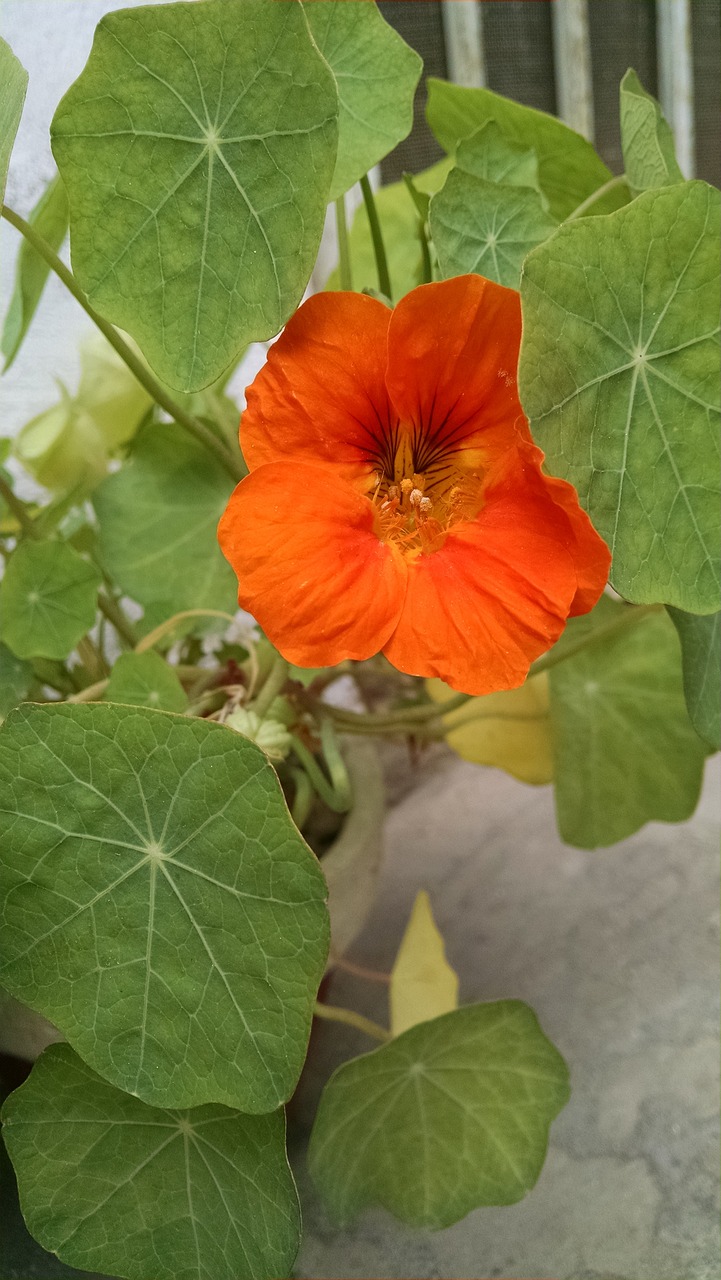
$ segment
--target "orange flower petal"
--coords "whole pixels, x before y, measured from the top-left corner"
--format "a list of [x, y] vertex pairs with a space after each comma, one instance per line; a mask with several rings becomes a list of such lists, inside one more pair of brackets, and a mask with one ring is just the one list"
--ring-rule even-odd
[[372, 504], [341, 479], [333, 478], [324, 468], [272, 462], [255, 470], [236, 487], [218, 528], [220, 547], [239, 578], [239, 604], [253, 615], [269, 639], [290, 662], [303, 666], [333, 665], [345, 659], [366, 659], [379, 651], [397, 623], [402, 608], [406, 582], [406, 566], [401, 554], [380, 542], [373, 531]]
[[577, 571], [577, 590], [569, 611], [569, 617], [588, 613], [597, 602], [607, 582], [611, 563], [611, 553], [606, 543], [597, 532], [586, 512], [580, 507], [576, 490], [572, 485], [558, 478], [544, 476], [545, 483], [554, 501], [565, 513], [569, 520], [576, 545], [574, 555]]
[[453, 449], [475, 447], [499, 450], [512, 447], [518, 437], [531, 440], [518, 397], [516, 375], [521, 334], [520, 299], [518, 293], [472, 274], [417, 288], [403, 298], [392, 313], [389, 336], [389, 365], [386, 379], [390, 396], [401, 420], [423, 428], [435, 446]]
[[562, 633], [576, 588], [573, 542], [567, 518], [543, 489], [543, 478], [532, 468], [515, 469], [486, 496], [486, 504], [477, 518], [451, 532], [440, 550], [409, 563], [405, 602], [399, 623], [383, 650], [389, 661], [403, 671], [421, 676], [437, 676], [459, 691], [479, 695], [522, 685], [532, 661], [549, 649]]
[[249, 469], [287, 458], [311, 464], [326, 463], [336, 468], [357, 466], [386, 432], [391, 409], [385, 387], [388, 329], [392, 312], [382, 303], [365, 295], [341, 292], [317, 294], [306, 301], [288, 322], [280, 337], [269, 350], [267, 362], [247, 391], [247, 407], [241, 419], [240, 444]]

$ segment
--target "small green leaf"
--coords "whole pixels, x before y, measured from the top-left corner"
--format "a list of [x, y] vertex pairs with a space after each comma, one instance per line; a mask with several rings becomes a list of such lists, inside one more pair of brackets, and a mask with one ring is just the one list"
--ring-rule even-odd
[[291, 1094], [303, 1063], [316, 991], [329, 947], [326, 888], [318, 865], [291, 822], [275, 772], [255, 745], [217, 723], [142, 709], [68, 704], [50, 707], [26, 707], [11, 713], [0, 730], [0, 779], [6, 796], [0, 818], [4, 914], [2, 986], [47, 1016], [91, 1066], [114, 1084], [157, 1106], [192, 1106], [218, 1101], [252, 1113], [273, 1110]]
[[334, 78], [312, 42], [300, 4], [257, 0], [208, 0], [201, 4], [152, 5], [110, 13], [100, 21], [87, 67], [59, 104], [52, 126], [53, 151], [68, 192], [73, 267], [95, 308], [134, 336], [157, 375], [181, 391], [197, 390], [218, 378], [246, 343], [275, 335], [299, 302], [317, 254], [336, 154], [338, 102]]
[[521, 266], [526, 255], [555, 231], [558, 223], [544, 210], [540, 194], [529, 188], [487, 181], [456, 168], [450, 174], [442, 190], [432, 198], [430, 209], [430, 228], [443, 278], [469, 273], [477, 273], [499, 284], [515, 289], [519, 289]]
[[223, 467], [200, 445], [172, 425], [154, 425], [142, 433], [126, 466], [106, 479], [92, 495], [99, 526], [99, 552], [110, 575], [126, 593], [144, 606], [164, 604], [163, 618], [190, 609], [216, 609], [235, 612], [238, 582], [217, 546], [216, 528], [229, 496], [229, 479]]
[[88, 1068], [66, 1044], [50, 1046], [35, 1065], [28, 1081], [8, 1098], [3, 1109], [3, 1134], [17, 1174], [23, 1214], [33, 1235], [46, 1248], [74, 1267], [140, 1280], [272, 1280], [288, 1275], [299, 1244], [300, 1220], [297, 1196], [285, 1153], [283, 1113], [252, 1116], [221, 1106], [203, 1106], [187, 1111], [162, 1111], [114, 1088]]
[[113, 667], [104, 697], [110, 702], [172, 712], [182, 712], [188, 707], [188, 698], [174, 670], [154, 651], [139, 654], [131, 653], [121, 655]]
[[413, 100], [423, 64], [419, 56], [382, 17], [375, 3], [319, 3], [309, 0], [303, 7], [315, 42], [332, 70], [336, 81], [340, 108], [338, 150], [329, 199], [333, 200], [340, 196], [409, 134], [413, 123]]
[[514, 142], [508, 138], [495, 120], [487, 120], [479, 129], [460, 141], [455, 152], [455, 166], [471, 175], [493, 183], [531, 188], [541, 193], [538, 169], [538, 158], [534, 149]]
[[[461, 140], [469, 137], [489, 120], [494, 120], [508, 142], [524, 149], [532, 148], [537, 154], [540, 186], [549, 200], [550, 213], [559, 220], [566, 217], [594, 192], [611, 179], [612, 174], [587, 141], [554, 117], [522, 105], [486, 89], [466, 88], [429, 77], [427, 115], [431, 129], [446, 151], [452, 152]], [[626, 197], [619, 189], [605, 195], [593, 212], [607, 212], [624, 204]]]
[[527, 257], [522, 277], [523, 333], [519, 371], [520, 396], [550, 471], [570, 481], [613, 554], [611, 582], [624, 598], [639, 603], [665, 602], [695, 613], [719, 609], [719, 356], [719, 192], [699, 181], [644, 193], [625, 208], [605, 217], [583, 219], [565, 226]]
[[[15, 286], [3, 327], [0, 349], [5, 357], [4, 372], [11, 366], [23, 342], [41, 298], [50, 268], [24, 237], [18, 251]], [[67, 199], [62, 181], [57, 175], [47, 186], [29, 217], [29, 222], [57, 253], [67, 233], [68, 219]]]
[[685, 180], [675, 157], [673, 133], [662, 113], [658, 102], [644, 90], [635, 71], [630, 68], [622, 79], [620, 89], [620, 120], [625, 172], [631, 189], [636, 193], [652, 188], [667, 186]]
[[[681, 822], [692, 815], [699, 796], [706, 750], [689, 720], [683, 694], [678, 640], [666, 614], [662, 610], [556, 664], [550, 671], [556, 809], [560, 833], [566, 842], [585, 849], [611, 845], [635, 832], [648, 821]], [[572, 621], [567, 631], [569, 641], [622, 615], [626, 607], [604, 596], [591, 616]]]
[[64, 543], [27, 541], [18, 547], [8, 562], [0, 588], [0, 637], [15, 654], [22, 658], [39, 657], [65, 659], [95, 622], [97, 592], [102, 577], [95, 567]]
[[428, 893], [424, 890], [419, 890], [391, 972], [389, 995], [392, 1034], [395, 1038], [411, 1027], [458, 1008], [459, 977], [446, 958], [444, 941], [434, 918]]
[[545, 1157], [549, 1125], [568, 1100], [568, 1073], [562, 1057], [542, 1033], [532, 1009], [517, 1000], [464, 1007], [414, 1027], [380, 1049], [342, 1065], [331, 1078], [322, 1095], [309, 1147], [309, 1169], [333, 1216], [344, 1223], [369, 1204], [379, 1203], [404, 1222], [437, 1229], [455, 1223], [475, 1207], [517, 1203], [536, 1182]]
[[27, 87], [28, 77], [27, 73], [6, 42], [0, 38], [0, 204], [4, 197], [7, 172], [11, 153], [21, 116]]
[[[423, 280], [423, 261], [419, 232], [419, 215], [414, 198], [404, 180], [381, 188], [375, 194], [375, 201], [382, 228], [392, 286], [393, 297], [397, 301]], [[356, 211], [349, 235], [354, 289], [361, 290], [377, 286], [377, 266], [364, 203]], [[444, 160], [412, 178], [417, 191], [430, 195], [441, 187], [451, 167], [450, 161]], [[337, 268], [328, 279], [326, 289], [340, 289], [340, 276]]]
[[703, 616], [688, 614], [670, 607], [668, 611], [677, 630], [681, 644], [684, 692], [691, 720], [701, 738], [717, 749], [721, 749], [721, 613]]
[[0, 643], [0, 720], [6, 716], [10, 710], [25, 698], [30, 687], [33, 677], [32, 669], [29, 664], [19, 658], [4, 645]]

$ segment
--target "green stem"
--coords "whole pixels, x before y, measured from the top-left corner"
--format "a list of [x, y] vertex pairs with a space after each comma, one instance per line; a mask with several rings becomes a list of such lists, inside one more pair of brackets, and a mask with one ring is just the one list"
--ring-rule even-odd
[[341, 289], [345, 291], [352, 291], [352, 276], [350, 252], [345, 206], [345, 198], [342, 194], [335, 202], [336, 223], [339, 253], [339, 268]]
[[427, 225], [422, 219], [419, 223], [419, 237], [421, 248], [423, 269], [422, 278], [422, 283], [431, 283], [433, 280], [433, 271], [430, 254], [429, 241], [427, 231]]
[[385, 1043], [392, 1039], [391, 1033], [377, 1023], [354, 1011], [339, 1007], [316, 1002], [314, 1008], [314, 1016], [325, 1020], [339, 1022], [353, 1027], [363, 1032], [370, 1037]]
[[107, 620], [114, 628], [118, 635], [130, 649], [134, 649], [138, 641], [137, 636], [131, 624], [125, 617], [116, 601], [110, 596], [100, 591], [98, 598], [98, 608]]
[[292, 767], [291, 772], [295, 789], [295, 793], [291, 810], [291, 816], [296, 826], [301, 830], [309, 814], [313, 799], [313, 788], [307, 773], [302, 768]]
[[130, 370], [156, 403], [167, 412], [174, 421], [212, 452], [237, 481], [243, 477], [244, 471], [239, 461], [235, 459], [221, 441], [205, 425], [175, 402], [113, 326], [103, 319], [93, 308], [71, 272], [35, 228], [8, 206], [2, 205], [1, 215], [21, 233], [65, 285], [107, 339]]
[[257, 696], [250, 705], [250, 709], [256, 713], [260, 719], [264, 717], [274, 700], [280, 693], [288, 677], [289, 664], [279, 653], [275, 659], [270, 671]]
[[581, 203], [565, 220], [567, 222], [574, 220], [581, 216], [594, 204], [610, 191], [628, 182], [626, 175], [622, 174], [611, 179], [601, 186]]
[[22, 531], [26, 536], [35, 537], [36, 533], [33, 519], [28, 513], [24, 504], [15, 494], [13, 490], [1, 474], [0, 477], [0, 495], [17, 521]]
[[350, 806], [348, 794], [343, 792], [339, 795], [332, 784], [326, 778], [312, 753], [306, 747], [295, 735], [291, 735], [292, 741], [292, 749], [308, 775], [313, 786], [323, 801], [336, 813], [345, 813]]
[[366, 210], [375, 256], [380, 291], [392, 303], [392, 294], [390, 278], [384, 243], [379, 219], [372, 189], [367, 174], [360, 179], [360, 183]]

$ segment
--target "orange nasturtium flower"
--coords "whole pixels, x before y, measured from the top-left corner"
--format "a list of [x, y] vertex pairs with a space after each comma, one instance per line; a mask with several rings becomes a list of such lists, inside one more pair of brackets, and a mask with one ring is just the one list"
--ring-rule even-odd
[[522, 330], [518, 293], [471, 275], [415, 288], [392, 310], [367, 295], [336, 291], [313, 296], [292, 317], [248, 392], [240, 440], [250, 474], [237, 486], [219, 526], [220, 544], [239, 579], [239, 599], [288, 661], [301, 666], [333, 665], [344, 659], [365, 659], [381, 650], [401, 672], [441, 678], [457, 690], [477, 695], [521, 685], [531, 663], [558, 639], [569, 616], [589, 611], [605, 587], [610, 553], [579, 506], [573, 486], [542, 474], [543, 453], [534, 445], [518, 398], [515, 375]]

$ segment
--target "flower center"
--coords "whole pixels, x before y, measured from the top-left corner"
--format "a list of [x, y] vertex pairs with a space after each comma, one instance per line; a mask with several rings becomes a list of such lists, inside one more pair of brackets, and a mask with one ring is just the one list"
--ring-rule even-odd
[[420, 554], [431, 554], [441, 548], [452, 526], [476, 517], [482, 504], [482, 481], [478, 474], [464, 469], [459, 459], [450, 456], [439, 458], [424, 473], [415, 469], [414, 450], [410, 441], [405, 438], [399, 441], [392, 457], [387, 460], [383, 471], [377, 469], [372, 476], [368, 495], [375, 509], [376, 531], [381, 541], [393, 543], [408, 556], [414, 558]]

